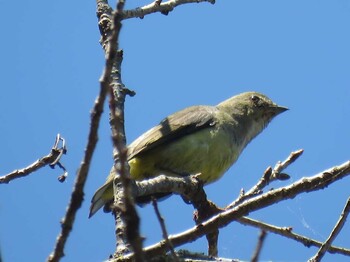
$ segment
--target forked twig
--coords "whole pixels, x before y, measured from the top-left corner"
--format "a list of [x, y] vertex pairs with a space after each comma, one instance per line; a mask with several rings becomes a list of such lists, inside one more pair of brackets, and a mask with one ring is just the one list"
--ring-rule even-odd
[[280, 173], [284, 170], [301, 156], [303, 152], [303, 149], [301, 149], [290, 153], [290, 154], [284, 162], [278, 161], [273, 169], [271, 166], [266, 169], [263, 175], [260, 179], [257, 184], [252, 187], [249, 191], [245, 192], [242, 190], [238, 198], [224, 209], [230, 209], [236, 206], [241, 203], [245, 200], [261, 194], [263, 189], [270, 183], [275, 180], [284, 180], [289, 179], [289, 175], [284, 173]]
[[[28, 175], [47, 165], [53, 168], [57, 165], [65, 172], [60, 176], [58, 178], [59, 181], [62, 182], [64, 181], [68, 174], [68, 173], [64, 166], [59, 162], [63, 154], [66, 154], [67, 151], [65, 141], [59, 134], [57, 134], [54, 145], [48, 155], [41, 158], [36, 161], [30, 165], [22, 169], [18, 169], [13, 171], [12, 172], [0, 177], [0, 184], [6, 184], [15, 179], [23, 177]], [[63, 142], [61, 146], [60, 145], [59, 141]]]

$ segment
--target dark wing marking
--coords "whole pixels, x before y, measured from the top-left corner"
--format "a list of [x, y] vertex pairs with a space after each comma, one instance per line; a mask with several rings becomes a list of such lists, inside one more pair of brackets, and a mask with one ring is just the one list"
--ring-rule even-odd
[[207, 127], [214, 126], [216, 123], [215, 113], [218, 109], [212, 106], [193, 106], [177, 112], [164, 119], [157, 125], [142, 135], [129, 145], [128, 150], [128, 161], [137, 155], [145, 153], [165, 143], [168, 143], [186, 135], [197, 131]]

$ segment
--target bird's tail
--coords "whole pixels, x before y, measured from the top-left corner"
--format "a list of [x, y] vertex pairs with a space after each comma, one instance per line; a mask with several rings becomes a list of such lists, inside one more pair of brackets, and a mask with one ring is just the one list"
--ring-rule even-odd
[[93, 216], [100, 208], [112, 200], [113, 200], [113, 182], [111, 182], [105, 184], [98, 189], [94, 195], [91, 201], [90, 211], [89, 215], [89, 218]]
[[[110, 205], [109, 205], [113, 200], [114, 196], [113, 195], [113, 181], [106, 180], [108, 181], [96, 191], [91, 201], [90, 211], [89, 216], [89, 218], [93, 216], [101, 207], [105, 206], [104, 211], [106, 212], [110, 212]], [[143, 206], [149, 203], [154, 199], [161, 201], [171, 196], [173, 194], [170, 192], [164, 192], [160, 193], [156, 193], [151, 195], [138, 196], [135, 200], [136, 204], [142, 207]]]

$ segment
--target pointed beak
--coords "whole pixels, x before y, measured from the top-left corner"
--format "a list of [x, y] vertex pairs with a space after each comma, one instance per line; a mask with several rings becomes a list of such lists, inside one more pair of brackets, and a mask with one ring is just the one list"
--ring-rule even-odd
[[289, 110], [289, 108], [281, 106], [277, 106], [276, 108], [278, 109], [276, 110], [278, 114], [282, 113], [288, 110]]
[[288, 110], [290, 110], [286, 107], [280, 106], [276, 104], [270, 108], [271, 111], [270, 112], [276, 116]]

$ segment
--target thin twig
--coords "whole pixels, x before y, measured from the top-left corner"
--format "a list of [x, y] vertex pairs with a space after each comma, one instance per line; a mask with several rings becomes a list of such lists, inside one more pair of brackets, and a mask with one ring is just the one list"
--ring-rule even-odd
[[[300, 243], [301, 243], [307, 247], [313, 246], [317, 247], [321, 247], [323, 243], [319, 241], [292, 232], [292, 227], [279, 227], [256, 220], [251, 218], [245, 217], [241, 217], [236, 221], [244, 225], [252, 226], [275, 234], [280, 235], [287, 238], [292, 239]], [[347, 249], [339, 247], [334, 246], [330, 246], [328, 250], [329, 253], [340, 254], [348, 256], [350, 256], [350, 249]]]
[[272, 172], [272, 168], [270, 167], [268, 167], [264, 172], [264, 173], [256, 185], [255, 185], [247, 192], [246, 192], [242, 189], [239, 194], [238, 198], [226, 207], [225, 209], [230, 209], [236, 206], [241, 203], [245, 200], [253, 197], [263, 193], [262, 189], [269, 184], [269, 180], [271, 176]]
[[350, 199], [349, 197], [344, 208], [335, 226], [327, 239], [322, 245], [314, 257], [310, 258], [309, 262], [319, 262], [327, 251], [328, 251], [332, 243], [340, 232], [344, 225], [348, 215], [350, 211]]
[[290, 154], [287, 158], [287, 159], [282, 162], [278, 161], [273, 169], [271, 168], [273, 167], [268, 167], [264, 172], [264, 173], [256, 185], [255, 185], [248, 191], [247, 192], [241, 191], [239, 197], [229, 205], [225, 209], [230, 209], [236, 206], [241, 203], [245, 200], [256, 196], [262, 193], [263, 193], [263, 189], [270, 183], [275, 180], [280, 180], [280, 179], [284, 180], [290, 178], [285, 174], [281, 174], [282, 171], [286, 169], [286, 168], [300, 157], [303, 152], [303, 149], [302, 149], [295, 151], [290, 153]]
[[[274, 179], [284, 180], [285, 178], [281, 172], [286, 169], [286, 168], [297, 160], [303, 153], [303, 149], [299, 149], [299, 150], [292, 152], [285, 161], [281, 162], [279, 161], [275, 166], [272, 171], [271, 178]], [[281, 177], [282, 175], [282, 179]]]
[[215, 1], [216, 0], [169, 0], [165, 2], [164, 2], [157, 0], [152, 3], [147, 5], [130, 10], [124, 10], [122, 14], [122, 19], [124, 20], [126, 19], [138, 17], [142, 19], [143, 18], [147, 15], [159, 12], [165, 15], [166, 15], [170, 14], [168, 13], [174, 10], [174, 8], [180, 5], [192, 3], [208, 2], [214, 5]]
[[103, 112], [103, 107], [106, 96], [108, 91], [108, 87], [101, 86], [100, 92], [94, 104], [94, 106], [91, 112], [91, 120], [87, 143], [84, 156], [81, 164], [78, 170], [75, 182], [69, 203], [67, 209], [66, 213], [64, 217], [61, 222], [61, 231], [58, 237], [57, 236], [55, 247], [53, 253], [52, 252], [46, 261], [55, 262], [60, 260], [64, 255], [64, 249], [66, 242], [73, 227], [77, 211], [81, 206], [84, 199], [84, 188], [89, 170], [91, 161], [98, 139], [98, 130], [101, 116]]
[[[300, 194], [306, 192], [311, 192], [319, 190], [329, 186], [331, 184], [349, 175], [350, 173], [350, 160], [340, 165], [331, 168], [311, 177], [305, 177], [288, 186], [270, 191], [254, 198], [248, 200], [234, 208], [224, 211], [204, 222], [199, 226], [194, 227], [176, 235], [169, 236], [169, 239], [175, 248], [189, 241], [193, 241], [218, 228], [224, 227], [230, 223], [252, 212], [266, 207], [284, 200], [291, 199]], [[151, 246], [144, 248], [144, 253], [146, 257], [152, 257], [162, 253], [168, 248], [162, 243], [158, 243]], [[133, 260], [133, 254], [128, 254], [123, 257], [124, 261]]]
[[266, 238], [266, 234], [267, 235], [265, 230], [261, 230], [259, 235], [257, 245], [255, 250], [251, 259], [251, 262], [257, 262], [259, 261], [259, 257], [261, 253], [263, 244]]
[[[57, 165], [62, 169], [64, 170], [64, 174], [59, 177], [65, 177], [67, 176], [67, 172], [63, 165], [59, 162], [63, 154], [65, 154], [67, 150], [66, 149], [64, 139], [58, 134], [55, 141], [54, 145], [51, 150], [51, 151], [48, 155], [41, 158], [36, 161], [30, 165], [22, 169], [12, 171], [11, 173], [5, 175], [0, 177], [0, 184], [6, 184], [15, 179], [20, 178], [26, 176], [43, 167], [47, 165], [49, 165], [53, 168], [56, 164]], [[59, 141], [63, 141], [63, 145], [59, 148]]]
[[172, 244], [168, 237], [167, 229], [166, 228], [164, 219], [161, 215], [158, 206], [157, 201], [154, 197], [152, 200], [152, 203], [157, 217], [160, 224], [163, 236], [164, 239], [167, 244], [172, 255], [172, 259], [177, 262], [179, 262], [179, 260]]

